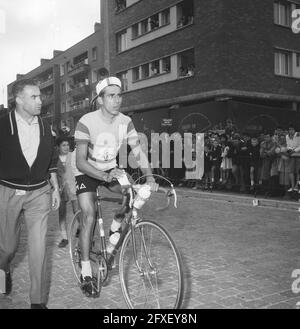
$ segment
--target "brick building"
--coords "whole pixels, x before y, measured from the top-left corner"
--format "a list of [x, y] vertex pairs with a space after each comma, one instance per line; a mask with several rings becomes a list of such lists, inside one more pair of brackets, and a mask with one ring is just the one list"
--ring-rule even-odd
[[124, 111], [131, 114], [138, 130], [173, 131], [202, 131], [230, 118], [243, 130], [258, 132], [265, 128], [273, 128], [277, 125], [284, 125], [291, 121], [299, 120], [300, 86], [300, 34], [294, 34], [291, 29], [291, 11], [298, 7], [297, 1], [249, 0], [238, 1], [234, 0], [186, 0], [182, 1], [174, 0], [149, 1], [143, 0], [123, 0], [107, 1], [108, 17], [110, 70], [124, 80]]
[[[273, 128], [277, 125], [286, 125], [290, 121], [299, 122], [300, 111], [300, 34], [293, 33], [291, 29], [291, 13], [299, 4], [300, 0], [242, 0], [158, 0], [153, 1], [139, 0], [101, 0], [102, 24], [96, 23], [94, 33], [63, 52], [54, 51], [52, 60], [41, 60], [41, 65], [25, 75], [41, 80], [41, 90], [44, 96], [43, 115], [55, 126], [69, 125], [72, 132], [80, 116], [88, 110], [90, 100], [94, 97], [95, 83], [104, 73], [106, 68], [111, 74], [115, 74], [123, 80], [124, 90], [123, 111], [132, 116], [138, 131], [146, 132], [203, 131], [225, 122], [227, 118], [232, 119], [240, 129], [258, 133], [264, 128]], [[8, 104], [12, 108], [11, 83], [8, 87]]]

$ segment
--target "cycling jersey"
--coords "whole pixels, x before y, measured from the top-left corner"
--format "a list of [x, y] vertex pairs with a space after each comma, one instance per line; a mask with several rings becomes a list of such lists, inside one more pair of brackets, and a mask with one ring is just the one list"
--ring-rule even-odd
[[102, 170], [109, 170], [117, 166], [116, 159], [117, 155], [120, 148], [123, 143], [127, 143], [132, 147], [138, 146], [138, 136], [131, 119], [127, 116], [121, 113], [120, 113], [114, 118], [112, 122], [108, 122], [106, 118], [102, 115], [101, 109], [93, 112], [85, 114], [78, 122], [75, 132], [75, 142], [78, 144], [84, 143], [88, 144], [88, 162], [97, 169]]

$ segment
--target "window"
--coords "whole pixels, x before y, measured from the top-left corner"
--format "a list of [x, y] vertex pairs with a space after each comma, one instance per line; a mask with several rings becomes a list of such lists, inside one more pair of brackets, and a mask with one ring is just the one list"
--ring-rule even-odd
[[158, 28], [159, 26], [159, 18], [158, 14], [156, 14], [152, 16], [148, 19], [148, 22], [150, 31]]
[[92, 81], [92, 83], [95, 83], [97, 80], [97, 74], [98, 76], [97, 70], [93, 70], [92, 73], [91, 77]]
[[159, 60], [155, 60], [157, 61], [153, 61], [150, 65], [151, 69], [150, 70], [150, 74], [151, 76], [156, 75], [160, 73]]
[[185, 0], [177, 5], [177, 27], [180, 28], [186, 25], [192, 24], [194, 20], [194, 15], [193, 0]]
[[131, 26], [131, 36], [133, 40], [141, 35], [142, 35], [155, 30], [170, 23], [170, 8], [168, 8], [161, 12], [155, 14]]
[[92, 60], [97, 60], [97, 47], [93, 47], [92, 50]]
[[141, 66], [141, 78], [144, 79], [149, 77], [149, 65], [148, 63]]
[[122, 84], [122, 91], [127, 91], [128, 89], [128, 71], [123, 71], [125, 72], [122, 72], [118, 74], [117, 73], [117, 77], [121, 80]]
[[134, 69], [133, 67], [132, 73], [133, 77], [133, 81], [136, 81], [140, 79], [139, 74], [139, 67], [135, 67]]
[[286, 76], [291, 76], [292, 74], [292, 53], [290, 52], [277, 51], [276, 53], [275, 51], [275, 74]]
[[193, 76], [195, 73], [195, 69], [194, 65], [195, 61], [194, 54], [194, 49], [190, 49], [192, 50], [185, 51], [179, 54], [178, 55], [178, 76], [181, 77]]
[[84, 64], [88, 64], [88, 53], [87, 51], [73, 58], [73, 65], [75, 66], [79, 65], [77, 66]]
[[170, 10], [169, 8], [167, 9], [163, 11], [162, 10], [161, 17], [161, 24], [162, 26], [170, 24]]
[[149, 30], [148, 19], [146, 19], [142, 21], [141, 24], [141, 34], [144, 34], [148, 32]]
[[139, 35], [139, 24], [137, 23], [138, 24], [134, 24], [132, 27], [132, 39], [137, 38]]
[[66, 61], [66, 72], [70, 72], [72, 70], [73, 66], [70, 62], [69, 60], [67, 63]]
[[162, 59], [162, 73], [169, 73], [171, 70], [171, 64], [170, 57], [166, 57]]
[[115, 0], [115, 11], [118, 12], [125, 9], [127, 7], [126, 2], [126, 0]]
[[121, 52], [127, 49], [127, 30], [123, 30], [123, 31], [117, 34], [117, 52]]
[[274, 23], [280, 25], [289, 27], [291, 24], [291, 5], [286, 3], [276, 2], [274, 2]]
[[131, 6], [141, 0], [115, 0], [115, 12], [117, 13], [125, 9], [130, 6]]
[[65, 83], [62, 83], [61, 86], [61, 93], [64, 94], [66, 93], [66, 87]]
[[60, 76], [63, 76], [65, 73], [65, 68], [64, 64], [60, 64]]

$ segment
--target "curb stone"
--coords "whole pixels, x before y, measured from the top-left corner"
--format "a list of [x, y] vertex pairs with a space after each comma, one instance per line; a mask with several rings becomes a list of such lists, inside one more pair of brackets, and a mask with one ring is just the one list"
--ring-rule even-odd
[[[255, 200], [254, 196], [249, 195], [245, 196], [242, 196], [230, 193], [212, 192], [207, 192], [200, 190], [193, 190], [186, 188], [180, 188], [176, 187], [176, 192], [177, 190], [179, 196], [195, 197], [199, 196], [203, 199], [207, 199], [216, 201], [221, 201], [231, 203], [237, 203], [252, 206], [254, 207], [253, 200]], [[291, 201], [274, 199], [270, 199], [258, 196], [256, 199], [258, 202], [257, 207], [270, 207], [277, 208], [283, 210], [300, 211], [300, 203], [295, 201]]]

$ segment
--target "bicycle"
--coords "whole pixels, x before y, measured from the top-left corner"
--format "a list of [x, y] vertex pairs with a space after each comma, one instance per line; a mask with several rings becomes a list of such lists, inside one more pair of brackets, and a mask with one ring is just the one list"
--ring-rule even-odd
[[[99, 189], [97, 190], [96, 207], [96, 218], [91, 239], [90, 258], [92, 266], [93, 276], [97, 282], [97, 297], [99, 297], [102, 288], [107, 283], [110, 271], [117, 255], [119, 248], [119, 276], [123, 295], [128, 308], [180, 308], [183, 297], [183, 274], [181, 257], [169, 233], [159, 224], [149, 220], [143, 220], [138, 214], [138, 210], [134, 206], [134, 201], [142, 184], [131, 184], [125, 188], [126, 193], [123, 193], [122, 204], [119, 214], [126, 214], [122, 224], [122, 233], [113, 253], [109, 256], [106, 251], [106, 243], [107, 239], [104, 231]], [[78, 282], [80, 283], [81, 256], [78, 233], [81, 211], [79, 210], [74, 216], [70, 226], [69, 241], [69, 250], [73, 269]], [[164, 178], [160, 177], [168, 181], [170, 189], [159, 187], [159, 191], [163, 192], [167, 198], [166, 206], [156, 210], [163, 210], [169, 207], [171, 197], [174, 196], [174, 206], [177, 207], [177, 197], [176, 192], [171, 182]], [[135, 183], [139, 182], [146, 177], [141, 176]]]

